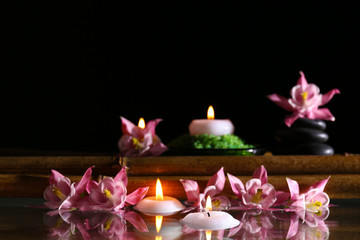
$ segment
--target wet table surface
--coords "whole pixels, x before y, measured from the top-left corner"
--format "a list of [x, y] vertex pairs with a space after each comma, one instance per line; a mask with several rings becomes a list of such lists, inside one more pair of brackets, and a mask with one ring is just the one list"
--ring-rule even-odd
[[284, 239], [291, 235], [293, 239], [360, 239], [360, 199], [334, 199], [330, 202], [335, 205], [330, 207], [329, 214], [321, 217], [311, 216], [304, 221], [293, 213], [277, 211], [252, 211], [232, 210], [228, 212], [240, 221], [240, 226], [231, 229], [212, 231], [195, 230], [181, 224], [179, 220], [183, 218], [186, 214], [179, 214], [162, 217], [161, 229], [157, 231], [155, 224], [156, 216], [147, 216], [139, 212], [133, 211], [115, 215], [103, 212], [70, 212], [60, 215], [40, 207], [42, 200], [36, 199], [0, 198], [0, 239], [154, 239], [159, 240], [164, 239]]

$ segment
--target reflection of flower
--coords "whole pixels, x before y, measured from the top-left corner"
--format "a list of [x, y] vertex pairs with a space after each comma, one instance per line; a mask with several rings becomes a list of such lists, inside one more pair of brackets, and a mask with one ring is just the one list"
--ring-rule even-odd
[[148, 230], [144, 220], [137, 213], [130, 211], [123, 211], [116, 214], [100, 211], [87, 211], [83, 212], [75, 211], [69, 211], [63, 212], [59, 211], [60, 214], [56, 215], [46, 215], [44, 222], [50, 229], [50, 236], [55, 237], [59, 237], [62, 239], [100, 239], [104, 238], [109, 239], [127, 239], [133, 234], [127, 230], [126, 221], [130, 222], [139, 232], [147, 232]]
[[144, 198], [148, 190], [148, 187], [138, 189], [131, 194], [127, 195], [127, 191], [126, 187], [128, 182], [125, 167], [123, 167], [120, 172], [116, 175], [114, 179], [110, 177], [107, 177], [103, 179], [98, 183], [94, 181], [90, 181], [88, 185], [87, 190], [90, 195], [90, 200], [92, 201], [94, 210], [110, 210], [117, 211], [123, 208], [126, 203], [130, 205], [136, 205], [140, 200]]
[[301, 118], [317, 119], [334, 121], [335, 119], [331, 113], [328, 108], [318, 108], [323, 105], [324, 105], [330, 101], [335, 94], [339, 94], [341, 92], [337, 89], [333, 89], [325, 94], [324, 95], [320, 94], [319, 88], [314, 84], [308, 84], [305, 78], [304, 73], [300, 71], [300, 77], [297, 83], [291, 90], [291, 98], [287, 99], [284, 97], [277, 94], [272, 94], [267, 96], [270, 100], [286, 110], [292, 112], [292, 114], [285, 117], [285, 124], [290, 127], [296, 119]]
[[264, 166], [262, 166], [255, 170], [252, 179], [246, 182], [245, 187], [241, 180], [234, 176], [228, 173], [228, 178], [232, 189], [236, 196], [241, 199], [243, 204], [248, 208], [253, 208], [266, 209], [274, 205], [277, 199], [277, 196], [282, 199], [283, 199], [282, 195], [288, 196], [287, 194], [282, 192], [276, 192], [275, 188], [268, 182], [267, 177], [267, 172]]
[[161, 141], [159, 137], [155, 134], [155, 129], [157, 125], [162, 119], [157, 119], [149, 121], [146, 125], [145, 128], [141, 128], [135, 125], [124, 117], [121, 117], [122, 123], [122, 129], [123, 135], [120, 139], [118, 143], [119, 148], [122, 155], [125, 156], [135, 157], [142, 156], [157, 156], [161, 154], [168, 149]]
[[197, 182], [192, 180], [188, 180], [180, 179], [186, 193], [187, 197], [187, 203], [192, 206], [184, 211], [188, 211], [200, 207], [200, 211], [205, 205], [205, 200], [207, 196], [210, 196], [212, 200], [213, 209], [219, 209], [229, 207], [230, 203], [229, 199], [225, 196], [215, 196], [223, 190], [226, 180], [223, 168], [221, 168], [218, 172], [211, 177], [206, 186], [203, 193], [200, 193], [199, 187]]
[[[325, 221], [329, 215], [329, 208], [322, 208], [324, 209], [320, 212], [298, 211], [291, 213], [290, 220], [290, 224], [289, 228], [286, 239], [327, 239], [329, 234], [329, 230], [325, 222]], [[299, 218], [303, 220], [303, 224], [300, 225]]]

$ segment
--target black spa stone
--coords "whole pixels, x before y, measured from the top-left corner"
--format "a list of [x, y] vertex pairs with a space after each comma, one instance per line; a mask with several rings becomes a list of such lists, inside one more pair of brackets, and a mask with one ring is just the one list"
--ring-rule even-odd
[[320, 130], [310, 128], [298, 127], [292, 127], [290, 128], [277, 130], [275, 133], [275, 137], [278, 142], [283, 143], [300, 143], [325, 142], [329, 139], [328, 134]]
[[292, 128], [295, 128], [300, 127], [316, 129], [321, 130], [325, 130], [327, 125], [326, 125], [325, 121], [319, 120], [309, 119], [303, 118], [299, 118], [293, 123]]
[[274, 149], [274, 154], [279, 155], [333, 155], [334, 153], [334, 149], [330, 146], [326, 144], [322, 143], [303, 143], [305, 144], [289, 145], [281, 145]]

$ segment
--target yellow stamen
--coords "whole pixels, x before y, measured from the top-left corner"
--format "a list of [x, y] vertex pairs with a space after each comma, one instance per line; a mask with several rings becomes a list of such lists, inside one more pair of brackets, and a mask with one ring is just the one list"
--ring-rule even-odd
[[315, 213], [317, 216], [321, 216], [322, 215], [322, 211], [320, 210], [319, 210]]
[[262, 189], [258, 189], [257, 192], [253, 197], [251, 201], [251, 202], [255, 203], [259, 203], [262, 199], [261, 194], [262, 196], [263, 191]]
[[217, 200], [219, 199], [212, 201], [212, 207], [220, 207], [221, 201], [222, 200]]
[[303, 101], [306, 101], [308, 96], [308, 93], [306, 92], [302, 92], [301, 94], [303, 98]]
[[132, 142], [135, 147], [135, 149], [138, 149], [136, 150], [141, 149], [143, 148], [141, 145], [141, 141], [138, 139], [134, 137], [132, 138]]
[[103, 191], [103, 192], [106, 197], [110, 199], [111, 197], [112, 199], [112, 195], [110, 191], [106, 189]]
[[105, 223], [104, 230], [109, 230], [111, 226], [112, 222], [112, 219], [110, 219]]
[[62, 193], [60, 189], [56, 187], [53, 187], [52, 191], [59, 199], [64, 200], [66, 199], [66, 196]]

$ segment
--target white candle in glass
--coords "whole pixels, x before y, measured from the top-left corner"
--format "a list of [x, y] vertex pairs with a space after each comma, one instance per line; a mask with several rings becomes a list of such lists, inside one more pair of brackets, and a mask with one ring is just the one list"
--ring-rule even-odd
[[234, 130], [234, 126], [230, 120], [228, 119], [215, 119], [215, 113], [213, 107], [210, 105], [208, 109], [207, 115], [207, 119], [195, 119], [190, 123], [189, 128], [190, 135], [193, 136], [201, 134], [211, 134], [217, 136], [219, 136], [229, 134], [233, 134]]

